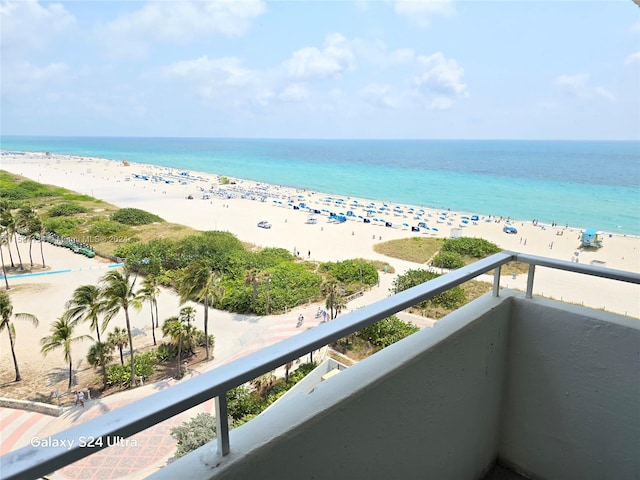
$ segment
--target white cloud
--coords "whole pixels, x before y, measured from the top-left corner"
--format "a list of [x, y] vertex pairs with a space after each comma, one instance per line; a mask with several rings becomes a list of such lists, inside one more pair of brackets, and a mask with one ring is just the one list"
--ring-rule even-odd
[[53, 3], [43, 6], [39, 4], [37, 0], [3, 0], [0, 4], [0, 35], [3, 55], [10, 53], [17, 55], [34, 48], [41, 48], [47, 45], [49, 41], [53, 36], [62, 32], [75, 23], [75, 19], [61, 4]]
[[133, 57], [145, 55], [151, 43], [156, 42], [171, 44], [186, 44], [198, 39], [216, 35], [241, 36], [248, 30], [253, 19], [263, 14], [266, 10], [265, 2], [261, 0], [200, 0], [198, 1], [161, 2], [148, 2], [142, 8], [122, 16], [98, 29], [98, 36], [106, 45], [111, 54], [118, 56]]
[[298, 50], [293, 53], [291, 58], [286, 62], [286, 66], [289, 76], [293, 78], [309, 80], [316, 78], [336, 77], [346, 70], [353, 69], [355, 62], [355, 56], [345, 37], [339, 34], [335, 33], [327, 36], [325, 41], [323, 50], [313, 47], [306, 47]]
[[293, 84], [288, 86], [280, 93], [278, 97], [283, 100], [288, 101], [300, 101], [308, 98], [309, 94], [308, 89], [301, 85], [297, 84]]
[[28, 92], [34, 89], [41, 90], [46, 85], [49, 89], [52, 83], [57, 83], [66, 80], [69, 69], [67, 65], [63, 63], [53, 63], [40, 68], [25, 61], [15, 63], [8, 69], [4, 69], [2, 75], [2, 95], [10, 95], [16, 92]]
[[393, 1], [395, 13], [408, 19], [412, 23], [423, 28], [428, 27], [431, 23], [431, 19], [436, 16], [440, 16], [449, 17], [455, 14], [455, 8], [453, 4], [453, 0], [412, 0], [408, 1], [402, 0]]
[[440, 51], [427, 57], [423, 56], [418, 56], [418, 62], [423, 71], [419, 75], [414, 78], [414, 83], [420, 93], [426, 100], [428, 104], [431, 108], [440, 109], [450, 108], [456, 99], [460, 98], [464, 98], [468, 96], [467, 85], [461, 80], [465, 72], [454, 59], [447, 59]]
[[602, 87], [595, 87], [593, 91], [595, 96], [598, 96], [610, 101], [615, 101], [615, 96], [610, 92], [604, 88]]
[[173, 78], [185, 79], [191, 82], [202, 83], [211, 86], [242, 87], [252, 83], [252, 74], [251, 70], [244, 68], [240, 59], [233, 57], [228, 57], [217, 59], [209, 59], [206, 55], [197, 59], [178, 62], [170, 65], [163, 70], [166, 77]]
[[381, 84], [373, 83], [367, 85], [361, 90], [360, 95], [362, 97], [370, 104], [380, 107], [391, 109], [395, 109], [399, 107], [401, 102], [398, 95], [394, 90], [393, 87], [387, 84]]
[[585, 73], [580, 73], [572, 75], [563, 74], [558, 76], [554, 81], [554, 83], [561, 92], [568, 96], [580, 99], [591, 99], [595, 97], [599, 97], [611, 101], [615, 101], [615, 96], [603, 87], [599, 86], [593, 87], [589, 85], [589, 75]]
[[384, 69], [398, 66], [407, 65], [414, 61], [415, 57], [413, 49], [407, 48], [403, 48], [391, 51], [388, 51], [385, 43], [381, 41], [369, 42], [361, 40], [353, 40], [354, 50], [358, 57], [358, 59], [362, 59], [376, 67]]
[[640, 51], [631, 54], [626, 57], [624, 63], [626, 65], [628, 65], [636, 63], [640, 63]]

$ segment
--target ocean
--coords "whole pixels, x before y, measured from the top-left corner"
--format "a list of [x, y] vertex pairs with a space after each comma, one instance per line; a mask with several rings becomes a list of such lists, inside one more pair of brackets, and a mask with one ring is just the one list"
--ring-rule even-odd
[[492, 215], [527, 221], [536, 219], [541, 223], [556, 223], [578, 228], [593, 228], [611, 233], [640, 235], [640, 141], [517, 141], [495, 140], [306, 140], [260, 139], [161, 138], [49, 137], [2, 136], [0, 146], [3, 151], [44, 152], [145, 163], [191, 171], [197, 171], [322, 192], [336, 196], [353, 197], [485, 215]]

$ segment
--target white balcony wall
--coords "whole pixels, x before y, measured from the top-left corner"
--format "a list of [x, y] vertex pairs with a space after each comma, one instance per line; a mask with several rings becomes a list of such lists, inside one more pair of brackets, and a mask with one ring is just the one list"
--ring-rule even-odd
[[640, 479], [640, 321], [603, 312], [540, 299], [525, 300], [519, 299], [514, 304], [509, 336], [509, 358], [503, 406], [502, 431], [499, 452], [501, 457], [531, 474], [532, 478], [597, 480], [608, 479]]

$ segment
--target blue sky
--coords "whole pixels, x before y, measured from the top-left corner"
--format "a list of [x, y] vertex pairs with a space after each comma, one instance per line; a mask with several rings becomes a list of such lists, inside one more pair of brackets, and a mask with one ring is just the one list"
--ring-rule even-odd
[[0, 0], [1, 60], [0, 132], [6, 135], [346, 138], [522, 139], [640, 139], [640, 8], [629, 0], [589, 1], [459, 1], [451, 0], [404, 2], [391, 0], [323, 1], [94, 1], [48, 2], [32, 0]]

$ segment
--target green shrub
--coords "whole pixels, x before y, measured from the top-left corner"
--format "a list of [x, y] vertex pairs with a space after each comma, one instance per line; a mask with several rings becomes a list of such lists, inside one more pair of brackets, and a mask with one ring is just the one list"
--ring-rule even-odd
[[328, 273], [340, 282], [344, 283], [359, 284], [360, 282], [365, 285], [375, 285], [378, 281], [378, 273], [376, 267], [370, 263], [362, 260], [346, 260], [338, 262], [326, 262], [321, 265], [320, 270]]
[[435, 256], [432, 261], [433, 266], [441, 268], [451, 269], [449, 270], [461, 268], [465, 266], [465, 262], [463, 256], [456, 252], [441, 252]]
[[129, 385], [130, 381], [130, 367], [125, 365], [115, 364], [107, 367], [107, 385], [116, 385], [122, 387]]
[[411, 323], [406, 323], [393, 315], [369, 326], [357, 332], [356, 335], [377, 347], [384, 348], [418, 331], [418, 327]]
[[198, 413], [196, 416], [188, 420], [178, 427], [174, 427], [170, 429], [171, 436], [177, 441], [177, 448], [173, 458], [175, 460], [215, 439], [217, 435], [216, 418], [210, 414], [206, 413]]
[[58, 194], [62, 194], [64, 199], [70, 201], [90, 201], [98, 203], [105, 203], [101, 200], [88, 195], [82, 194], [71, 193], [63, 189], [58, 190]]
[[92, 224], [89, 230], [89, 235], [96, 237], [106, 237], [117, 233], [126, 230], [126, 226], [120, 223], [108, 220], [102, 220], [104, 221], [99, 221]]
[[177, 355], [177, 347], [170, 343], [163, 342], [158, 345], [157, 350], [157, 355], [158, 361], [162, 362], [166, 361], [170, 359], [174, 359]]
[[73, 233], [80, 222], [80, 220], [75, 218], [59, 217], [44, 220], [44, 226], [46, 231], [53, 232], [63, 236], [70, 235]]
[[[204, 347], [205, 345], [205, 334], [203, 330], [196, 330], [195, 334], [194, 335], [194, 342], [196, 346], [200, 347]], [[214, 335], [210, 334], [209, 335], [209, 346], [213, 349], [215, 345], [215, 339]]]
[[464, 256], [475, 258], [483, 258], [492, 254], [497, 253], [502, 250], [496, 244], [480, 238], [460, 237], [455, 239], [445, 239], [442, 248], [442, 252], [454, 252]]
[[[466, 303], [466, 295], [461, 286], [457, 286], [435, 296], [428, 300], [417, 305], [419, 308], [423, 309], [430, 305], [440, 307], [451, 310], [458, 308]], [[396, 277], [393, 282], [391, 289], [393, 293], [398, 293], [438, 277], [441, 275], [422, 269], [408, 270], [403, 274]]]
[[298, 382], [312, 371], [317, 367], [317, 362], [307, 362], [299, 365], [298, 368], [289, 375], [289, 380], [290, 384], [294, 384]]
[[90, 210], [76, 203], [72, 202], [64, 202], [50, 208], [47, 214], [51, 217], [70, 216], [81, 213], [86, 213]]
[[20, 188], [16, 185], [1, 185], [0, 192], [0, 197], [12, 200], [23, 200], [31, 197], [31, 195], [26, 191]]
[[[135, 354], [135, 376], [137, 381], [141, 376], [144, 380], [148, 378], [153, 374], [157, 361], [157, 357], [156, 352], [151, 350], [140, 354]], [[107, 367], [107, 384], [123, 387], [129, 386], [130, 382], [131, 369], [130, 362], [128, 362], [124, 365], [116, 364]]]
[[462, 306], [468, 301], [464, 290], [461, 286], [457, 286], [433, 297], [425, 303], [449, 310], [454, 310]]
[[158, 362], [157, 354], [155, 350], [150, 350], [143, 353], [135, 355], [135, 372], [136, 378], [143, 377], [143, 379], [149, 378], [153, 373], [156, 366]]
[[158, 216], [140, 209], [132, 208], [122, 208], [113, 213], [110, 218], [112, 221], [127, 225], [143, 225], [158, 222], [164, 222], [164, 220]]
[[234, 420], [238, 420], [248, 415], [257, 415], [264, 409], [261, 405], [261, 399], [257, 393], [244, 386], [239, 386], [227, 392], [227, 403], [228, 413]]

